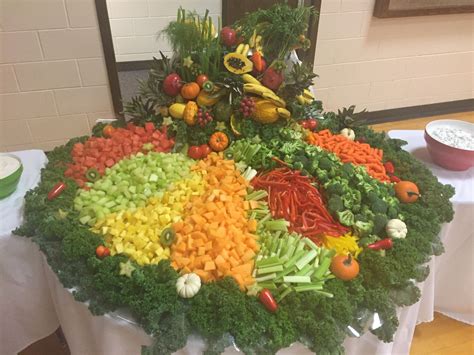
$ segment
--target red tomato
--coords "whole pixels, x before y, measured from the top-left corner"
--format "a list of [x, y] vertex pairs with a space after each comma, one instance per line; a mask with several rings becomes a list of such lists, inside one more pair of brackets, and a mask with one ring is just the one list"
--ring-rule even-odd
[[212, 150], [208, 144], [204, 144], [200, 146], [199, 146], [201, 157], [201, 158], [205, 158], [206, 157], [212, 152]]
[[199, 159], [203, 156], [201, 156], [201, 151], [200, 146], [190, 146], [188, 149], [188, 156], [192, 158], [193, 159]]
[[202, 88], [204, 83], [205, 82], [209, 80], [208, 76], [204, 74], [200, 74], [196, 79], [197, 80], [195, 80], [198, 85]]

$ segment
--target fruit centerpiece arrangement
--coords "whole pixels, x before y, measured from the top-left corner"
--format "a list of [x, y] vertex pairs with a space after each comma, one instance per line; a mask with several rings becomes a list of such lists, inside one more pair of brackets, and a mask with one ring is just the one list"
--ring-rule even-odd
[[[126, 307], [156, 341], [143, 353], [168, 354], [183, 347], [189, 334], [196, 333], [207, 339], [207, 353], [219, 353], [233, 342], [246, 353], [272, 353], [298, 340], [319, 354], [341, 352], [343, 339], [370, 331], [384, 341], [391, 341], [398, 324], [396, 307], [414, 304], [421, 294], [415, 283], [425, 280], [430, 270], [424, 264], [444, 249], [437, 235], [441, 224], [452, 219], [453, 211], [448, 199], [455, 193], [451, 186], [444, 186], [420, 163], [400, 148], [405, 142], [392, 139], [365, 126], [353, 107], [337, 112], [324, 112], [320, 101], [315, 100], [310, 89], [314, 75], [310, 67], [289, 58], [292, 51], [309, 47], [305, 35], [312, 8], [278, 5], [251, 13], [230, 27], [216, 27], [207, 13], [203, 16], [180, 9], [177, 18], [164, 31], [175, 53], [172, 58], [155, 59], [149, 78], [141, 83], [140, 94], [124, 107], [128, 120], [94, 126], [93, 136], [76, 138], [51, 152], [39, 186], [26, 194], [25, 223], [15, 233], [34, 238], [65, 287], [74, 287], [77, 301], [88, 301], [91, 313], [100, 314]], [[375, 314], [381, 322], [372, 322]]]

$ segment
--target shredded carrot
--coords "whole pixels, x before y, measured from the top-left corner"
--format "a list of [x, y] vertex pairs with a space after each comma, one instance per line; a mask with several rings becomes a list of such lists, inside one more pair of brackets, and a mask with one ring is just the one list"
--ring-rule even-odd
[[353, 141], [341, 135], [334, 135], [328, 129], [318, 132], [314, 132], [307, 137], [308, 144], [317, 145], [324, 149], [332, 152], [338, 156], [342, 162], [347, 163], [364, 166], [370, 176], [383, 182], [390, 182], [390, 179], [386, 172], [382, 162], [383, 156], [383, 151], [379, 149], [370, 147], [370, 144]]

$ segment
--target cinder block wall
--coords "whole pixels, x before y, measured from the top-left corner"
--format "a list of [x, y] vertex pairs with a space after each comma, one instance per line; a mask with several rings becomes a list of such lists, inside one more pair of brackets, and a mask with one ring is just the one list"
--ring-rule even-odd
[[371, 111], [474, 98], [474, 14], [461, 14], [382, 19], [371, 17], [375, 0], [323, 0], [322, 3], [314, 70], [320, 77], [316, 81], [315, 89], [318, 96], [323, 102], [326, 109], [332, 110], [355, 103], [359, 109], [366, 107]]
[[72, 137], [88, 134], [95, 119], [99, 117], [111, 117], [113, 111], [96, 13], [94, 0], [0, 0], [0, 151], [8, 151], [34, 148], [48, 150], [63, 143]]
[[217, 18], [222, 13], [221, 0], [178, 0], [107, 0], [107, 4], [109, 15], [116, 57], [117, 62], [144, 60], [151, 60], [154, 56], [159, 58], [159, 50], [170, 56], [170, 47], [165, 38], [159, 36], [159, 32], [166, 27], [171, 20], [175, 20], [178, 8], [181, 6], [185, 9], [190, 10], [195, 10], [200, 14], [204, 14], [207, 8], [209, 10], [215, 24], [217, 27]]

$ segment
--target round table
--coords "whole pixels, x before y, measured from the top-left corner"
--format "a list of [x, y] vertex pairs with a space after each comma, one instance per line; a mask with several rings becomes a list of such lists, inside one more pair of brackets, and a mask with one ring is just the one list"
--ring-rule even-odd
[[[9, 197], [0, 201], [0, 285], [1, 289], [0, 310], [3, 314], [0, 338], [0, 354], [15, 354], [32, 343], [50, 334], [60, 325], [65, 335], [72, 354], [106, 354], [121, 355], [140, 354], [141, 346], [150, 344], [152, 339], [123, 312], [117, 312], [98, 317], [90, 314], [86, 305], [75, 301], [69, 290], [64, 289], [38, 249], [31, 241], [11, 235], [11, 230], [21, 224], [24, 193], [39, 182], [40, 169], [48, 162], [43, 152], [32, 150], [12, 153], [20, 157], [25, 169], [17, 191]], [[344, 345], [348, 354], [408, 354], [416, 323], [432, 321], [434, 309], [451, 317], [472, 324], [474, 317], [474, 306], [471, 298], [474, 281], [472, 257], [466, 257], [472, 249], [474, 198], [473, 189], [474, 169], [464, 172], [450, 172], [431, 164], [425, 148], [421, 131], [391, 131], [390, 137], [408, 140], [407, 150], [425, 163], [442, 182], [455, 186], [456, 194], [452, 201], [456, 212], [454, 221], [442, 228], [441, 236], [447, 253], [430, 261], [431, 273], [427, 280], [419, 285], [423, 298], [416, 304], [399, 311], [400, 325], [392, 343], [383, 343], [370, 333], [358, 338], [347, 338]], [[186, 347], [177, 354], [200, 354], [205, 347], [204, 342], [197, 337], [190, 337]], [[312, 354], [309, 350], [297, 343], [288, 348], [280, 350], [277, 354]], [[228, 348], [226, 354], [238, 353], [236, 349]]]

